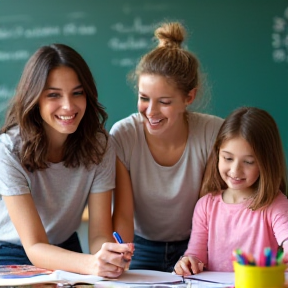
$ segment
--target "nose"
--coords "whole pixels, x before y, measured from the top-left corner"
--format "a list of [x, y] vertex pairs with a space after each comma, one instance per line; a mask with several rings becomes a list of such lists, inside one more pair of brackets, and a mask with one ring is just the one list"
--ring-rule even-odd
[[73, 109], [74, 105], [73, 99], [70, 97], [65, 95], [62, 99], [62, 109], [69, 111]]
[[157, 114], [157, 103], [155, 103], [152, 101], [150, 101], [146, 110], [146, 115], [149, 116], [155, 116], [153, 115]]
[[231, 166], [230, 168], [231, 172], [231, 175], [234, 177], [240, 176], [238, 175], [240, 170], [241, 170], [241, 166], [239, 162], [238, 161], [234, 161]]

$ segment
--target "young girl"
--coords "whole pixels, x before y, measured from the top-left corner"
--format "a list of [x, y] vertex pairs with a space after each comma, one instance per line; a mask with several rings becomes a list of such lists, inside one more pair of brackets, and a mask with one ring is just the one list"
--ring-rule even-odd
[[209, 159], [203, 182], [201, 194], [208, 194], [198, 200], [194, 211], [193, 222], [193, 227], [188, 247], [184, 255], [175, 266], [176, 274], [187, 275], [203, 271], [203, 263], [207, 270], [214, 271], [233, 271], [232, 262], [232, 251], [239, 248], [243, 251], [253, 254], [256, 258], [263, 252], [265, 247], [270, 247], [275, 251], [279, 245], [283, 244], [285, 255], [284, 261], [288, 261], [288, 201], [286, 195], [286, 179], [285, 160], [280, 137], [275, 121], [266, 111], [256, 108], [239, 108], [226, 119], [221, 128]]
[[138, 112], [120, 121], [113, 126], [110, 132], [115, 143], [118, 159], [117, 164], [116, 191], [121, 195], [115, 203], [115, 215], [121, 215], [121, 224], [118, 225], [120, 234], [129, 239], [133, 236], [128, 234], [124, 219], [131, 220], [132, 192], [134, 199], [134, 212], [135, 234], [134, 238], [135, 252], [129, 269], [147, 269], [171, 272], [176, 262], [187, 248], [191, 227], [191, 219], [195, 203], [198, 199], [202, 180], [207, 160], [216, 136], [223, 120], [215, 116], [193, 112], [188, 112], [188, 107], [196, 99], [197, 90], [201, 88], [198, 59], [190, 52], [180, 47], [185, 37], [185, 31], [183, 25], [177, 23], [165, 23], [156, 29], [155, 34], [159, 41], [159, 46], [143, 56], [137, 67], [134, 75], [138, 88]]
[[[107, 116], [98, 100], [97, 90], [91, 72], [82, 57], [70, 47], [59, 44], [41, 47], [30, 59], [26, 65], [0, 135], [0, 191], [2, 198], [0, 202], [0, 264], [31, 264], [49, 269], [59, 269], [79, 273], [111, 277], [117, 277], [122, 273], [129, 255], [131, 260], [132, 249], [127, 244], [105, 243], [114, 242], [112, 237], [111, 202], [111, 191], [114, 187], [116, 157], [104, 127]], [[81, 220], [81, 215], [87, 202], [89, 209], [89, 240], [91, 255], [83, 255], [76, 232]], [[124, 260], [122, 252], [127, 252]]]

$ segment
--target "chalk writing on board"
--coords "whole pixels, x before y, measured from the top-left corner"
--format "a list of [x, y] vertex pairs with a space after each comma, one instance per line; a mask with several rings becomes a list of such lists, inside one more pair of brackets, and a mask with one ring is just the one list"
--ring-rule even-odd
[[25, 50], [9, 51], [1, 51], [0, 49], [0, 62], [9, 61], [13, 61], [26, 60], [30, 56], [29, 52]]
[[[148, 23], [144, 23], [140, 17], [133, 18], [132, 24], [129, 24], [120, 22], [112, 23], [111, 28], [113, 35], [109, 40], [107, 44], [108, 48], [112, 50], [114, 56], [110, 63], [114, 66], [118, 66], [125, 67], [134, 66], [136, 62], [136, 58], [127, 57], [127, 55], [123, 56], [123, 52], [128, 51], [146, 51], [150, 47], [151, 43], [151, 39], [153, 36], [153, 32], [155, 28], [155, 24]], [[119, 53], [117, 56], [117, 51]]]
[[128, 67], [135, 66], [135, 65], [137, 61], [137, 59], [135, 58], [123, 58], [121, 59], [112, 59], [111, 62], [112, 65], [123, 67]]
[[272, 44], [273, 50], [272, 56], [274, 61], [279, 63], [284, 62], [288, 63], [288, 7], [287, 7], [284, 12], [284, 16], [282, 17], [277, 17], [279, 16], [274, 17], [273, 22]]
[[120, 50], [135, 50], [144, 49], [148, 47], [149, 45], [148, 39], [142, 38], [136, 38], [132, 36], [129, 37], [123, 40], [119, 40], [121, 39], [115, 37], [109, 40], [108, 45], [108, 47], [112, 49], [113, 50], [119, 51]]
[[116, 23], [111, 26], [111, 30], [114, 30], [119, 33], [135, 33], [142, 34], [153, 33], [155, 26], [152, 24], [143, 24], [141, 19], [140, 17], [136, 17], [134, 20], [132, 25], [131, 26], [125, 25], [124, 24], [120, 22]]
[[40, 26], [24, 28], [23, 26], [18, 26], [10, 28], [0, 27], [0, 40], [15, 39], [24, 38], [28, 39], [37, 38], [42, 38], [62, 35], [66, 36], [73, 35], [87, 36], [93, 35], [97, 33], [97, 28], [95, 25], [79, 24], [71, 23], [67, 23], [62, 26]]
[[75, 35], [82, 35], [82, 36], [86, 35], [88, 36], [93, 35], [97, 33], [97, 29], [96, 26], [92, 25], [87, 25], [81, 24], [83, 25], [77, 25], [73, 23], [69, 23], [71, 24], [66, 24], [63, 28], [63, 34], [64, 36]]
[[[28, 39], [47, 38], [57, 36], [62, 36], [66, 37], [78, 35], [81, 36], [94, 36], [97, 32], [97, 28], [95, 25], [83, 24], [76, 24], [71, 22], [65, 24], [62, 26], [37, 26], [25, 28], [19, 25], [11, 28], [0, 27], [0, 40], [12, 41], [18, 39]], [[30, 54], [27, 50], [6, 51], [0, 50], [0, 62], [9, 61], [21, 61], [29, 59]]]

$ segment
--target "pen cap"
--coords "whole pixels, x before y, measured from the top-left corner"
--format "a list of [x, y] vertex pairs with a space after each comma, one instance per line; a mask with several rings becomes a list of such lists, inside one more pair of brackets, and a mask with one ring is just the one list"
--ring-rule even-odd
[[235, 273], [235, 288], [283, 288], [285, 281], [285, 273], [286, 265], [283, 264], [279, 265], [266, 267], [258, 266], [242, 265], [236, 262], [233, 262], [233, 265]]

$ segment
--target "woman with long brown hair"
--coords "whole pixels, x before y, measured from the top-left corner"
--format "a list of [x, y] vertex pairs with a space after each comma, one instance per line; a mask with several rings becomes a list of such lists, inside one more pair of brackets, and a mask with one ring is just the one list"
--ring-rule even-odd
[[[98, 99], [98, 95], [92, 74], [83, 58], [72, 48], [62, 44], [47, 45], [37, 50], [27, 63], [25, 67], [0, 135], [0, 194], [3, 198], [0, 202], [0, 264], [29, 264], [53, 270], [59, 269], [72, 272], [110, 277], [116, 277], [120, 275], [131, 258], [132, 248], [128, 244], [106, 243], [114, 241], [112, 237], [111, 200], [115, 183], [115, 153], [104, 127], [107, 116]], [[80, 224], [83, 211], [87, 203], [89, 210], [89, 243], [91, 255], [82, 253], [76, 231]]]

